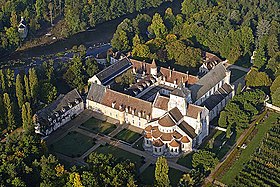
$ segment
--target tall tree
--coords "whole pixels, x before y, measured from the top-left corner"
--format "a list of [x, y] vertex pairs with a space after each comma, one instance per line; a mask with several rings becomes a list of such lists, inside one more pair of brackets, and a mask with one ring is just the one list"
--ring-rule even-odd
[[8, 127], [7, 126], [8, 130], [12, 130], [16, 127], [15, 124], [14, 114], [13, 110], [12, 103], [8, 94], [9, 93], [4, 93], [3, 98], [4, 105], [6, 110], [7, 121]]
[[6, 91], [6, 77], [4, 72], [1, 68], [0, 70], [0, 75], [1, 87], [0, 91], [2, 91], [2, 93]]
[[24, 75], [24, 79], [25, 91], [27, 100], [30, 101], [31, 99], [31, 92], [29, 82], [29, 80], [27, 76], [28, 75]]
[[21, 114], [22, 120], [22, 125], [24, 130], [27, 131], [29, 126], [28, 122], [27, 111], [26, 106], [24, 103], [22, 106], [22, 116]]
[[36, 72], [37, 71], [33, 68], [29, 69], [29, 77], [30, 93], [31, 97], [36, 103], [36, 101], [38, 94], [39, 85], [38, 84], [38, 78]]
[[19, 109], [20, 108], [23, 106], [24, 102], [24, 86], [23, 88], [21, 77], [19, 73], [16, 77], [16, 94], [18, 102]]
[[155, 35], [155, 37], [160, 38], [165, 38], [166, 34], [167, 34], [167, 30], [165, 25], [164, 24], [162, 17], [159, 15], [161, 14], [155, 13], [155, 15], [153, 16], [151, 25], [148, 28], [148, 29], [150, 33]]
[[53, 24], [53, 12], [54, 6], [52, 2], [49, 2], [48, 7], [50, 16], [50, 20], [52, 26]]
[[165, 187], [170, 186], [170, 182], [169, 180], [168, 173], [169, 169], [167, 161], [165, 157], [158, 157], [156, 164], [155, 171], [155, 180], [156, 186], [161, 187]]

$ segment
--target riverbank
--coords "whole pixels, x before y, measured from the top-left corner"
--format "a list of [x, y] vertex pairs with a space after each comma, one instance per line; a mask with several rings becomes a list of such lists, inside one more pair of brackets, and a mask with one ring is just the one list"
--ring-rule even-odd
[[71, 48], [75, 45], [79, 45], [83, 44], [87, 47], [91, 47], [99, 44], [111, 42], [110, 41], [117, 27], [125, 18], [133, 19], [139, 14], [147, 14], [151, 16], [157, 12], [163, 15], [166, 9], [170, 6], [173, 10], [173, 13], [176, 14], [180, 13], [181, 6], [182, 0], [176, 1], [163, 3], [160, 7], [147, 9], [140, 12], [141, 13], [137, 12], [123, 16], [119, 18], [97, 25], [94, 29], [86, 31], [81, 32], [67, 38], [66, 39], [54, 40], [49, 43], [43, 44], [26, 49], [22, 51], [16, 51], [8, 57], [0, 60], [1, 61], [21, 59], [25, 59], [34, 57], [38, 57], [43, 55], [47, 55], [59, 53]]

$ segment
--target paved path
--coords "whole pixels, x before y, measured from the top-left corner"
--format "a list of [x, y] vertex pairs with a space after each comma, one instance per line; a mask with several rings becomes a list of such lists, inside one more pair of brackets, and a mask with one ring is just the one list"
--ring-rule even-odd
[[[214, 178], [214, 176], [216, 173], [222, 166], [234, 151], [237, 147], [238, 146], [239, 146], [245, 141], [244, 139], [252, 129], [253, 128], [255, 127], [255, 122], [252, 122], [249, 127], [249, 128], [246, 129], [238, 139], [236, 142], [227, 153], [221, 160], [223, 161], [218, 164], [217, 164], [215, 168], [205, 180], [211, 183], [213, 182]], [[259, 119], [262, 115], [264, 113], [261, 113], [257, 119], [254, 121], [259, 120]]]
[[145, 164], [141, 166], [139, 170], [139, 174], [140, 174], [144, 171], [146, 171], [144, 170], [150, 166], [151, 163], [152, 165], [152, 161], [150, 160], [146, 160], [145, 158]]
[[[86, 131], [82, 133], [84, 134], [90, 137], [94, 137], [98, 139], [99, 141], [103, 141], [109, 144], [117, 147], [131, 153], [135, 154], [139, 156], [143, 156], [144, 157], [152, 163], [155, 163], [157, 159], [150, 154], [144, 151], [141, 151], [119, 141], [110, 140], [112, 139], [110, 137], [102, 136], [87, 131], [82, 129], [78, 129], [81, 134], [83, 130], [84, 131]], [[171, 158], [172, 159], [167, 158], [168, 163], [169, 167], [185, 172], [189, 172], [191, 170], [189, 169], [174, 162], [175, 161]], [[89, 156], [85, 154], [84, 153], [83, 157]], [[92, 152], [87, 151], [89, 155]]]
[[227, 69], [237, 69], [245, 72], [249, 72], [250, 70], [250, 68], [246, 68], [232, 64], [226, 63], [225, 65]]

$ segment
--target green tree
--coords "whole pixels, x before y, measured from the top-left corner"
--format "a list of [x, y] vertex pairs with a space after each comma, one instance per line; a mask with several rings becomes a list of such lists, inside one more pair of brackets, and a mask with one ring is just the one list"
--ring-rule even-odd
[[31, 92], [29, 84], [29, 81], [27, 75], [24, 75], [24, 82], [26, 97], [29, 102], [31, 99]]
[[27, 115], [27, 111], [26, 106], [24, 103], [22, 106], [22, 125], [24, 130], [27, 131], [29, 127], [29, 123]]
[[52, 84], [47, 81], [40, 83], [41, 87], [40, 88], [39, 95], [39, 99], [43, 102], [48, 104], [52, 103], [56, 98], [57, 96], [57, 91], [56, 87], [52, 85]]
[[5, 122], [5, 107], [3, 101], [2, 94], [0, 94], [0, 132], [5, 129], [5, 124], [4, 126]]
[[6, 35], [8, 42], [10, 48], [14, 48], [18, 47], [18, 46], [20, 42], [20, 38], [19, 34], [15, 28], [11, 27], [9, 28], [5, 28]]
[[126, 51], [130, 50], [129, 40], [127, 34], [124, 30], [117, 30], [113, 37], [111, 41], [112, 45], [112, 47], [118, 50], [122, 51]]
[[19, 109], [20, 108], [23, 106], [24, 100], [24, 86], [23, 88], [21, 77], [19, 73], [16, 77], [16, 94], [18, 102]]
[[156, 164], [155, 171], [155, 185], [161, 187], [165, 187], [170, 186], [170, 182], [169, 180], [168, 173], [169, 169], [167, 161], [165, 157], [158, 157]]
[[1, 86], [1, 90], [0, 91], [2, 91], [2, 93], [6, 91], [6, 77], [4, 72], [1, 68], [0, 71], [0, 76]]
[[76, 187], [83, 187], [81, 180], [81, 178], [79, 174], [80, 173], [74, 172], [69, 175], [69, 180], [67, 184], [67, 186]]
[[8, 130], [12, 130], [16, 127], [15, 122], [13, 109], [12, 105], [13, 105], [8, 94], [9, 93], [4, 93], [3, 98], [3, 102], [5, 107], [6, 115], [7, 121], [6, 119], [8, 126]]
[[29, 102], [27, 102], [25, 103], [27, 114], [27, 121], [30, 128], [31, 129], [33, 130], [34, 129], [32, 123], [33, 125], [32, 116], [32, 111], [31, 106]]
[[94, 76], [98, 71], [98, 65], [96, 60], [91, 58], [87, 58], [85, 62], [85, 70], [87, 74], [87, 78]]
[[193, 154], [192, 165], [195, 168], [202, 168], [206, 171], [208, 171], [214, 169], [217, 163], [218, 163], [218, 159], [216, 158], [214, 153], [207, 151], [203, 150], [199, 150], [199, 151]]
[[280, 87], [278, 87], [274, 93], [272, 95], [272, 103], [277, 106], [280, 107]]
[[271, 57], [275, 56], [276, 53], [279, 52], [279, 44], [278, 40], [277, 35], [273, 34], [268, 37], [267, 46], [268, 55]]
[[265, 64], [267, 59], [266, 60], [264, 48], [263, 47], [259, 47], [256, 51], [254, 57], [253, 64], [257, 69], [261, 69]]
[[135, 34], [134, 38], [133, 39], [133, 48], [140, 44], [141, 44], [141, 42], [140, 38], [138, 34]]
[[149, 47], [145, 44], [139, 44], [133, 48], [132, 52], [132, 56], [134, 57], [145, 58], [143, 59], [149, 58], [149, 57], [151, 53]]
[[220, 114], [218, 122], [219, 126], [222, 127], [226, 128], [228, 126], [227, 119], [227, 115], [225, 111], [222, 111]]
[[271, 80], [265, 72], [258, 72], [256, 69], [252, 68], [250, 72], [249, 72], [245, 78], [246, 82], [246, 85], [250, 87], [255, 87], [270, 86], [272, 81]]
[[30, 92], [31, 98], [36, 102], [38, 94], [39, 88], [38, 78], [36, 72], [37, 71], [33, 68], [29, 69], [29, 78]]
[[35, 7], [36, 15], [36, 19], [38, 20], [42, 20], [46, 14], [46, 12], [47, 4], [45, 0], [36, 0]]
[[155, 13], [152, 19], [152, 23], [151, 24], [148, 28], [149, 32], [154, 35], [155, 35], [156, 38], [165, 38], [166, 34], [167, 34], [167, 30], [165, 25], [164, 24], [162, 17], [159, 15], [161, 14]]
[[280, 86], [280, 76], [278, 76], [273, 82], [270, 88], [271, 93], [273, 94]]
[[11, 14], [10, 21], [11, 25], [13, 28], [17, 28], [18, 24], [17, 15], [15, 11], [12, 11]]

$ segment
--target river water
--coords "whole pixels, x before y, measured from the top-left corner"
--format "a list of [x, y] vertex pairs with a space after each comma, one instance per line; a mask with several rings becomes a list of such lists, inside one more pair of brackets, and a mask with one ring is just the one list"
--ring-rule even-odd
[[[12, 59], [25, 59], [34, 57], [38, 57], [44, 55], [56, 54], [56, 53], [65, 51], [67, 49], [71, 49], [75, 45], [79, 45], [83, 44], [87, 47], [92, 47], [95, 45], [100, 45], [100, 43], [109, 43], [118, 25], [123, 19], [127, 18], [132, 19], [136, 17], [140, 12], [134, 12], [136, 13], [129, 14], [113, 20], [97, 25], [94, 29], [90, 31], [86, 31], [78, 33], [66, 39], [57, 41], [53, 43], [48, 45], [40, 46], [28, 49], [24, 51], [16, 52], [12, 55]], [[169, 2], [163, 3], [160, 7], [156, 8], [152, 8], [144, 10], [140, 13], [147, 14], [151, 16], [157, 12], [163, 15], [167, 7], [171, 7], [173, 9], [173, 13], [176, 14], [180, 13], [181, 5], [182, 0], [173, 0], [173, 2]]]

